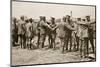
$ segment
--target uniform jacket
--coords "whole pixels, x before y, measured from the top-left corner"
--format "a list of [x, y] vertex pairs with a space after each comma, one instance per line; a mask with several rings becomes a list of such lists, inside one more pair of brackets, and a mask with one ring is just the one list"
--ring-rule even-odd
[[26, 26], [26, 35], [27, 37], [31, 37], [32, 35], [33, 28], [32, 27], [32, 23], [26, 23], [25, 28]]
[[44, 21], [40, 21], [38, 24], [38, 28], [40, 35], [46, 34], [46, 33], [49, 27], [50, 30], [51, 29], [53, 29], [49, 26], [51, 25], [49, 25], [45, 22]]
[[69, 24], [65, 22], [62, 22], [58, 24], [59, 31], [58, 36], [61, 38], [63, 38], [67, 36], [68, 34], [68, 30], [73, 30], [75, 29], [70, 26], [72, 25], [69, 25]]
[[88, 27], [87, 22], [80, 21], [76, 23], [78, 23], [78, 27], [77, 25], [78, 29], [77, 32], [77, 36], [81, 39], [86, 38], [84, 37], [88, 37]]
[[24, 27], [25, 21], [20, 20], [18, 23], [18, 34], [25, 34], [25, 30]]

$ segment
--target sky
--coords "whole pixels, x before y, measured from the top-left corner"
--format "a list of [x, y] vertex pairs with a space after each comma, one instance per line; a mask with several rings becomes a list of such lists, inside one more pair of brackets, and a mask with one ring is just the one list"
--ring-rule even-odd
[[72, 16], [75, 17], [83, 17], [87, 15], [90, 15], [92, 19], [93, 17], [95, 20], [95, 7], [91, 6], [85, 6], [73, 5], [69, 5], [55, 4], [40, 3], [35, 3], [31, 2], [33, 3], [29, 2], [12, 2], [12, 17], [21, 17], [19, 16], [23, 15], [37, 19], [38, 18], [40, 17], [38, 16], [46, 16], [48, 18], [53, 17], [57, 18], [61, 18], [66, 15], [70, 15], [72, 10]]

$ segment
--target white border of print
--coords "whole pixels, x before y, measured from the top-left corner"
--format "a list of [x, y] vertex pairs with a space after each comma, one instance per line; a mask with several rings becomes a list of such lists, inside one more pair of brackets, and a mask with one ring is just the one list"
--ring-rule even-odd
[[[10, 67], [10, 0], [1, 0], [0, 3], [0, 24], [1, 22], [0, 27], [0, 67]], [[76, 67], [74, 66], [81, 67], [86, 67], [84, 66], [91, 67], [96, 67], [100, 66], [99, 63], [100, 65], [100, 51], [99, 53], [100, 49], [100, 44], [99, 46], [100, 42], [99, 44], [100, 39], [99, 36], [100, 38], [100, 33], [99, 28], [100, 30], [99, 26], [100, 28], [99, 24], [100, 26], [100, 18], [99, 20], [100, 16], [100, 0], [36, 0], [34, 1], [49, 2], [64, 3], [77, 4], [81, 4], [96, 5], [97, 7], [97, 14], [96, 19], [97, 17], [96, 23], [97, 21], [97, 27], [96, 25], [97, 29], [96, 32], [97, 30], [97, 36], [96, 34], [97, 38], [97, 58], [96, 62], [82, 63], [76, 63], [64, 64], [60, 64], [46, 65], [40, 65], [38, 66], [37, 64], [37, 67], [41, 66], [42, 67], [67, 67], [65, 66], [70, 67]], [[32, 66], [22, 66], [25, 67], [34, 67]], [[33, 1], [35, 0], [31, 0], [29, 1]]]

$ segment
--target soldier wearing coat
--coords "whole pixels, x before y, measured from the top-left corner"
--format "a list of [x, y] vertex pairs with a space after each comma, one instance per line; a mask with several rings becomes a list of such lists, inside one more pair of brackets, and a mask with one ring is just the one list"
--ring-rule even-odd
[[31, 49], [32, 47], [31, 41], [32, 39], [32, 31], [33, 31], [32, 27], [32, 23], [31, 18], [24, 21], [27, 23], [25, 24], [26, 32], [26, 44], [28, 49]]
[[56, 33], [57, 25], [55, 23], [55, 18], [53, 17], [52, 16], [50, 21], [51, 21], [50, 27], [54, 29], [50, 31], [51, 33], [50, 32], [51, 38], [50, 36], [51, 40], [50, 47], [54, 49], [55, 49], [55, 43]]
[[76, 48], [75, 46], [77, 52], [78, 49], [79, 51], [79, 45], [80, 47], [79, 43], [80, 45], [80, 34], [81, 30], [80, 25], [77, 24], [77, 22], [81, 22], [81, 18], [77, 18], [76, 23], [75, 21], [76, 28], [75, 32], [76, 31], [75, 35], [76, 39]]
[[71, 27], [67, 29], [67, 35], [68, 33], [66, 44], [66, 50], [68, 50], [68, 46], [70, 41], [70, 49], [69, 47], [70, 51], [69, 49], [70, 52], [72, 48], [72, 31], [74, 30], [70, 29], [70, 28], [74, 27], [72, 25], [71, 17], [68, 15], [66, 15], [66, 22], [68, 26], [69, 26]]
[[88, 56], [88, 24], [85, 19], [80, 20], [82, 21], [77, 22], [77, 23], [79, 27], [78, 34], [77, 35], [79, 36], [80, 42], [80, 56], [84, 58]]
[[62, 49], [62, 53], [64, 53], [65, 46], [67, 51], [67, 47], [68, 47], [66, 42], [68, 42], [68, 38], [67, 40], [68, 34], [68, 30], [71, 29], [69, 30], [73, 30], [75, 29], [71, 27], [66, 21], [66, 17], [63, 17], [63, 21], [62, 22], [58, 24], [59, 31], [58, 36], [60, 38]]
[[40, 23], [42, 20], [42, 16], [38, 17], [40, 18], [40, 20], [37, 24], [37, 37], [38, 35], [37, 44], [37, 48], [39, 48], [40, 42], [39, 44], [40, 40], [40, 30], [41, 26], [40, 28]]
[[48, 28], [51, 29], [52, 29], [47, 23], [46, 19], [43, 15], [41, 18], [41, 20], [38, 25], [39, 27], [38, 26], [39, 32], [39, 37], [40, 35], [39, 42], [39, 48], [44, 48], [44, 44], [46, 36], [46, 32]]
[[[88, 37], [90, 38], [88, 38], [90, 42], [92, 48], [92, 52], [95, 53], [94, 46], [94, 39], [93, 34], [94, 36], [93, 25], [92, 24], [96, 23], [90, 20], [90, 16], [86, 16], [86, 22], [89, 23], [88, 28]], [[88, 47], [87, 46], [87, 48], [88, 48]]]
[[19, 21], [18, 22], [18, 43], [21, 47], [22, 48], [26, 48], [25, 45], [26, 40], [25, 33], [25, 16], [21, 16]]
[[[78, 23], [80, 26], [81, 32], [80, 33], [81, 45], [81, 49], [80, 47], [81, 51], [80, 49], [81, 53], [81, 57], [85, 57], [83, 58], [88, 57], [89, 53], [89, 49], [87, 48], [89, 48], [89, 44], [88, 43], [90, 39], [91, 41], [90, 42], [94, 53], [94, 49], [93, 38], [92, 34], [93, 36], [93, 30], [92, 32], [93, 28], [92, 30], [90, 25], [94, 23], [95, 22], [90, 22], [90, 17], [88, 16], [86, 16], [85, 19], [81, 19], [83, 20], [79, 23]], [[89, 30], [89, 28], [90, 28], [90, 29]]]
[[14, 17], [12, 21], [12, 42], [13, 46], [16, 46], [18, 41], [18, 27], [17, 26], [18, 22], [17, 18]]

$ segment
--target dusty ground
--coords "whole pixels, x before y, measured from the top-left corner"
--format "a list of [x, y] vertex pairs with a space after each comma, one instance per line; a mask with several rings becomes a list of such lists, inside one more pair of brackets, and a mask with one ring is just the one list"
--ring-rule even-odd
[[[50, 49], [46, 49], [46, 47], [42, 49], [29, 50], [27, 49], [22, 49], [18, 47], [12, 47], [12, 65], [23, 65], [34, 64], [38, 64], [53, 63], [58, 63], [67, 62], [71, 62], [86, 61], [91, 61], [91, 59], [89, 58], [80, 58], [80, 55], [78, 51], [76, 52], [66, 52], [63, 54], [61, 53], [61, 49], [57, 47], [57, 46], [56, 44], [57, 49], [56, 47], [56, 50]], [[90, 54], [90, 55], [94, 57], [94, 54]]]

